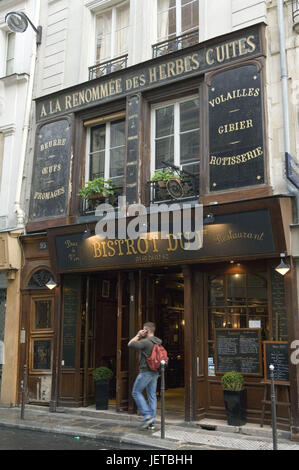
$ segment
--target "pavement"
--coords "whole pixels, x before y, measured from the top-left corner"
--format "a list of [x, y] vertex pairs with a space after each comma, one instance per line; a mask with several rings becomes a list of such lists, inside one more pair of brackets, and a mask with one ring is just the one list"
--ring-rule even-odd
[[[165, 438], [161, 440], [161, 432], [159, 415], [155, 431], [144, 430], [140, 428], [140, 418], [136, 415], [131, 415], [124, 413], [118, 413], [113, 409], [98, 411], [92, 406], [85, 408], [58, 408], [55, 413], [49, 411], [48, 407], [26, 405], [24, 419], [22, 421], [20, 408], [0, 408], [0, 426], [5, 427], [60, 434], [76, 437], [85, 437], [100, 440], [109, 444], [122, 445], [129, 449], [130, 445], [135, 447], [140, 445], [140, 449], [149, 450], [157, 449], [173, 451], [181, 450], [273, 450], [272, 428], [265, 425], [262, 429], [259, 425], [247, 424], [241, 427], [228, 426], [225, 422], [205, 419], [197, 422], [187, 423], [176, 416], [166, 415]], [[278, 430], [278, 450], [299, 450], [299, 443], [291, 441], [289, 432]]]

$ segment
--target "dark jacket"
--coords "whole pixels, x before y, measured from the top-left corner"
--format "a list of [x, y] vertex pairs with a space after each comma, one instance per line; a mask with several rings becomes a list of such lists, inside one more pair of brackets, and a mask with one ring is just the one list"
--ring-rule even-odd
[[162, 340], [154, 336], [153, 337], [145, 338], [138, 341], [133, 341], [129, 346], [129, 347], [140, 351], [139, 366], [139, 370], [140, 372], [144, 372], [151, 371], [147, 364], [146, 359], [147, 358], [151, 355], [154, 345], [155, 344], [161, 345], [162, 344]]

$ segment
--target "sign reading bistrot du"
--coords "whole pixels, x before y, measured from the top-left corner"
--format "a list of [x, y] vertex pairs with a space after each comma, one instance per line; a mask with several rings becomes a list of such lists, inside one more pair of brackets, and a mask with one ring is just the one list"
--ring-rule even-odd
[[210, 153], [210, 191], [226, 190], [230, 188], [256, 185], [264, 183], [264, 155], [262, 94], [260, 73], [256, 65], [250, 64], [231, 69], [217, 74], [211, 80], [209, 91]]

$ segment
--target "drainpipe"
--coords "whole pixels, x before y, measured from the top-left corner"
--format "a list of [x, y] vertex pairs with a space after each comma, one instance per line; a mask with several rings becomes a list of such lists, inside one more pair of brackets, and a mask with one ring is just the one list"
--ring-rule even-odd
[[[284, 137], [284, 149], [285, 153], [290, 153], [290, 128], [289, 113], [288, 90], [288, 80], [287, 65], [285, 45], [285, 40], [284, 17], [283, 6], [284, 0], [277, 0], [278, 24], [279, 31], [280, 53], [281, 74], [282, 96], [283, 115]], [[295, 196], [296, 200], [296, 217], [295, 223], [299, 223], [299, 194], [298, 190], [294, 188], [292, 184], [286, 179], [288, 191]]]
[[[25, 221], [25, 214], [21, 206], [21, 194], [22, 190], [23, 176], [25, 164], [27, 144], [30, 125], [30, 115], [32, 103], [32, 99], [34, 80], [35, 68], [37, 53], [37, 47], [35, 38], [34, 36], [33, 43], [32, 52], [30, 66], [30, 73], [27, 91], [25, 110], [23, 131], [22, 138], [22, 143], [19, 166], [19, 171], [17, 179], [16, 195], [15, 204], [15, 210], [17, 218], [17, 228], [24, 229]], [[39, 24], [40, 6], [40, 0], [37, 0], [34, 2], [36, 6], [35, 24]]]

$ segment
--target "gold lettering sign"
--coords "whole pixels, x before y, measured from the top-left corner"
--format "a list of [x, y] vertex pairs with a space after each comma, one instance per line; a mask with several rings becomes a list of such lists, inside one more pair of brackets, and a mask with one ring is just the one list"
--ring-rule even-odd
[[[261, 46], [260, 35], [258, 27], [254, 27], [252, 31], [246, 36], [232, 40], [228, 40], [210, 47], [200, 47], [195, 51], [186, 53], [180, 57], [172, 58], [165, 60], [161, 63], [161, 59], [157, 59], [157, 65], [143, 66], [133, 74], [129, 71], [126, 76], [122, 70], [122, 77], [114, 77], [107, 80], [100, 78], [98, 84], [88, 86], [78, 89], [71, 93], [59, 95], [53, 99], [46, 101], [42, 99], [38, 101], [38, 118], [43, 119], [59, 113], [74, 111], [78, 108], [86, 107], [95, 103], [110, 99], [136, 91], [141, 91], [155, 85], [176, 79], [206, 71], [213, 67], [239, 59], [254, 54], [261, 53]], [[256, 90], [250, 90], [246, 93], [256, 93]], [[241, 98], [243, 91], [239, 90]], [[216, 98], [214, 105], [218, 104]]]

